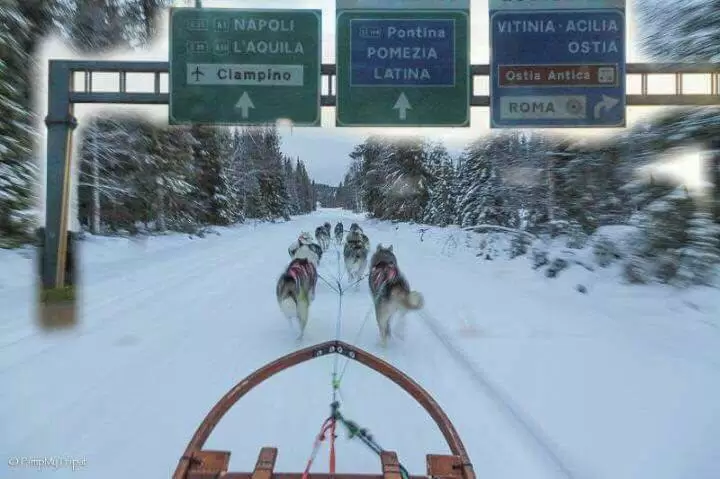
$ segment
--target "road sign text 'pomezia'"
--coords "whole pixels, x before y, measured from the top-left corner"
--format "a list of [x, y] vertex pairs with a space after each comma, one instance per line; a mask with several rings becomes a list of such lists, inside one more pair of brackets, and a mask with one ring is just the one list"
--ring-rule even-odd
[[337, 0], [337, 99], [336, 126], [469, 126], [470, 83], [469, 78], [469, 0]]

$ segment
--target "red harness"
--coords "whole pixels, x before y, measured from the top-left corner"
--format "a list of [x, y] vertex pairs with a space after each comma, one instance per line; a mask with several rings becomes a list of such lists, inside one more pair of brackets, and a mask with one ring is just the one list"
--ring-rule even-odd
[[396, 264], [384, 263], [379, 265], [373, 266], [370, 273], [373, 290], [378, 291], [387, 283], [398, 276], [398, 270]]
[[297, 282], [304, 278], [308, 279], [311, 285], [315, 285], [317, 278], [317, 271], [315, 266], [312, 262], [295, 259], [290, 264], [286, 273]]

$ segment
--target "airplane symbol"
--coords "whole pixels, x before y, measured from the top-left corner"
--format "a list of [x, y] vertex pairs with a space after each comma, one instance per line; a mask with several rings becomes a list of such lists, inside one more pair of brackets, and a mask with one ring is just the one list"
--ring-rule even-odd
[[199, 67], [200, 66], [196, 67], [195, 71], [192, 72], [191, 75], [195, 75], [195, 80], [196, 82], [199, 81], [199, 77], [202, 76], [204, 76], [204, 74], [199, 68]]

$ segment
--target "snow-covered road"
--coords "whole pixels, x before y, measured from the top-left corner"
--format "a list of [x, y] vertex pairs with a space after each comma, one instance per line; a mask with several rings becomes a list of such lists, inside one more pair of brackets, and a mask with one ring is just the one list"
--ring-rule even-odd
[[[179, 236], [150, 238], [146, 244], [92, 237], [82, 243], [82, 325], [70, 332], [48, 335], [35, 329], [31, 299], [30, 262], [14, 253], [0, 256], [0, 470], [0, 478], [48, 477], [49, 471], [8, 465], [17, 458], [58, 456], [86, 461], [75, 471], [61, 467], [51, 477], [140, 478], [169, 477], [197, 425], [219, 397], [255, 368], [300, 347], [334, 338], [339, 295], [320, 282], [302, 345], [280, 314], [274, 296], [275, 280], [288, 261], [287, 246], [302, 230], [312, 231], [323, 221], [359, 222], [373, 243], [393, 244], [402, 268], [414, 288], [424, 293], [427, 305], [424, 315], [409, 315], [406, 337], [380, 349], [374, 317], [366, 321], [371, 305], [365, 282], [342, 298], [341, 338], [390, 361], [430, 391], [456, 424], [480, 478], [707, 479], [720, 477], [720, 299], [706, 292], [688, 296], [658, 287], [629, 287], [596, 278], [587, 296], [573, 290], [580, 272], [570, 271], [553, 281], [530, 269], [526, 260], [483, 262], [461, 244], [448, 254], [447, 239], [459, 233], [433, 227], [420, 239], [417, 227], [370, 221], [340, 210], [323, 210], [287, 223], [247, 225], [219, 230], [221, 235], [192, 240]], [[218, 426], [206, 447], [232, 451], [231, 470], [251, 470], [261, 446], [279, 446], [278, 472], [304, 469], [316, 433], [330, 409], [332, 359], [322, 358], [279, 374], [243, 399]], [[352, 362], [341, 382], [343, 414], [370, 429], [383, 447], [396, 451], [411, 473], [425, 473], [425, 453], [447, 451], [442, 436], [422, 408], [392, 383]], [[338, 470], [379, 473], [379, 460], [358, 441], [338, 440]], [[337, 255], [327, 254], [320, 272], [328, 278], [338, 275]], [[324, 449], [314, 468], [327, 470], [327, 457]]]

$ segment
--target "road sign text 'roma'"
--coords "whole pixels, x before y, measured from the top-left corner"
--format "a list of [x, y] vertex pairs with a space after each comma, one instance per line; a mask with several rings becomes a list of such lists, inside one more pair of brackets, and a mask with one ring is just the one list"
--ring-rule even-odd
[[498, 128], [538, 127], [543, 128], [574, 127], [624, 127], [626, 123], [625, 36], [625, 0], [566, 0], [560, 3], [549, 0], [536, 0], [531, 3], [511, 0], [490, 0], [491, 56], [490, 74], [491, 126]]

